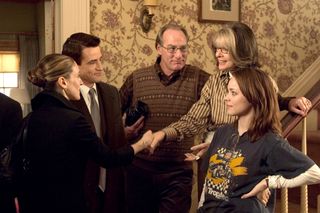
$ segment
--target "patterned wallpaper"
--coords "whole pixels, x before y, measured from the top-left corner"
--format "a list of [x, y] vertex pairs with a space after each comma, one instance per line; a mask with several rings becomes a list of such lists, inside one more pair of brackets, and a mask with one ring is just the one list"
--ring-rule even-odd
[[[157, 7], [150, 32], [144, 34], [139, 24], [140, 11], [143, 5], [143, 0], [91, 0], [91, 18], [91, 32], [102, 39], [103, 63], [106, 75], [105, 81], [114, 85], [120, 87], [128, 74], [138, 68], [153, 64], [157, 55], [154, 45], [156, 34], [160, 27], [172, 20], [181, 24], [187, 28], [190, 38], [190, 52], [188, 58], [188, 63], [198, 66], [210, 73], [215, 71], [215, 63], [209, 46], [212, 34], [222, 27], [222, 23], [198, 23], [198, 0], [158, 0], [159, 6]], [[241, 10], [240, 21], [249, 25], [255, 32], [258, 42], [261, 62], [264, 70], [268, 71], [276, 80], [279, 85], [280, 91], [285, 91], [298, 76], [320, 56], [320, 0], [240, 0], [240, 6]]]

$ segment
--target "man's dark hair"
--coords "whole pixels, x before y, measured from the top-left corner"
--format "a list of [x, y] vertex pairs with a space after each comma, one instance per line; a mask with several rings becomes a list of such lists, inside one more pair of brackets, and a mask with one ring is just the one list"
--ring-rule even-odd
[[62, 54], [70, 57], [79, 65], [81, 65], [81, 63], [82, 57], [81, 59], [83, 49], [89, 47], [95, 47], [99, 46], [100, 42], [100, 38], [96, 37], [96, 36], [80, 32], [79, 33], [75, 33], [70, 36], [65, 42], [63, 46]]

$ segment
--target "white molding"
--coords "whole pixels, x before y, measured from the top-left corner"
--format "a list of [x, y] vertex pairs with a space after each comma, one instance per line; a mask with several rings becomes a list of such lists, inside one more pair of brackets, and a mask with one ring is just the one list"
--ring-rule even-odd
[[[320, 57], [318, 57], [305, 71], [302, 75], [299, 76], [296, 80], [282, 95], [285, 97], [292, 96], [297, 97], [304, 96], [320, 79]], [[317, 130], [318, 128], [317, 113], [319, 112], [315, 111], [311, 111], [307, 117], [307, 122], [308, 130]], [[301, 124], [300, 124], [294, 129], [298, 130], [302, 128]], [[282, 111], [281, 114], [282, 118], [286, 113], [286, 111]]]
[[76, 32], [81, 32], [90, 33], [90, 0], [55, 0], [55, 52], [60, 54], [62, 46], [66, 39], [72, 34]]
[[298, 77], [295, 81], [283, 94], [283, 96], [296, 96], [294, 97], [304, 96], [311, 88], [316, 83], [320, 80], [320, 57], [318, 57], [305, 71], [303, 74]]
[[44, 25], [45, 42], [45, 46], [44, 55], [46, 55], [53, 52], [54, 51], [53, 46], [54, 48], [53, 35], [54, 30], [53, 27], [53, 12], [54, 10], [52, 9], [53, 3], [48, 1], [45, 1], [44, 4]]

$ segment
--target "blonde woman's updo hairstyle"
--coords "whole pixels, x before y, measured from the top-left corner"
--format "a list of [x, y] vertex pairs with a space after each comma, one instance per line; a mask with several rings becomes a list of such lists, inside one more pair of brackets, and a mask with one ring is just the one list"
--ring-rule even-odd
[[59, 54], [50, 54], [41, 59], [38, 63], [36, 67], [28, 72], [28, 80], [33, 84], [37, 86], [42, 88], [51, 90], [55, 89], [55, 84], [59, 77], [62, 77], [69, 78], [70, 74], [72, 73], [73, 67], [75, 64], [74, 60], [68, 56], [63, 55]]

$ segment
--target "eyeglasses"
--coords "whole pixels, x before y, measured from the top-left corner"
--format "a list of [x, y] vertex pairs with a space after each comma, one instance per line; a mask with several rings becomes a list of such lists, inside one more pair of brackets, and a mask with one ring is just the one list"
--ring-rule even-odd
[[179, 49], [181, 52], [182, 53], [186, 53], [188, 50], [188, 46], [186, 45], [184, 45], [180, 47], [175, 46], [171, 45], [169, 45], [166, 47], [162, 45], [160, 46], [167, 50], [167, 52], [173, 54], [177, 52]]
[[214, 47], [213, 49], [214, 53], [218, 53], [216, 52], [219, 51], [223, 54], [229, 54], [230, 53], [228, 49], [222, 48], [216, 48]]

